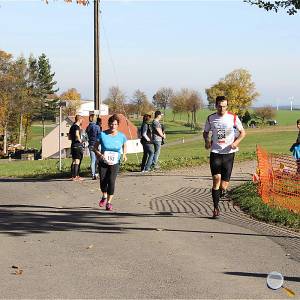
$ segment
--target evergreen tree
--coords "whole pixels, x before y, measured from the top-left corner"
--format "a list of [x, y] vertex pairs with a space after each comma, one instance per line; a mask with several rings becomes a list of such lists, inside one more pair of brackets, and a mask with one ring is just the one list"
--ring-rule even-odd
[[54, 118], [55, 114], [55, 110], [56, 106], [53, 99], [49, 99], [49, 95], [52, 95], [59, 90], [54, 87], [57, 82], [53, 79], [56, 73], [51, 73], [51, 66], [48, 59], [44, 53], [38, 58], [38, 63], [37, 84], [36, 88], [39, 104], [40, 109], [39, 114], [42, 120], [43, 130], [43, 138], [45, 135], [45, 127], [44, 122], [46, 118]]

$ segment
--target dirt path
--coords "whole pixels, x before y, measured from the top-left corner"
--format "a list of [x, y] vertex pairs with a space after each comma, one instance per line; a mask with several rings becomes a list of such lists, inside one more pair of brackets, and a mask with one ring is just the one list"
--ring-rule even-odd
[[[145, 175], [138, 173], [123, 174], [118, 177], [114, 211], [110, 213], [99, 208], [97, 202], [99, 196], [98, 183], [89, 179], [81, 183], [61, 180], [41, 181], [1, 180], [0, 213], [1, 217], [0, 230], [1, 245], [0, 252], [0, 277], [2, 298], [188, 298], [288, 298], [282, 289], [275, 292], [267, 288], [265, 282], [266, 274], [275, 270], [284, 274], [287, 286], [300, 295], [299, 274], [300, 264], [297, 260], [300, 240], [300, 236], [286, 230], [251, 220], [227, 201], [221, 203], [222, 216], [218, 221], [210, 218], [212, 208], [209, 191], [211, 183], [209, 169], [206, 165], [196, 168], [188, 168], [165, 173], [152, 173]], [[236, 165], [232, 179], [233, 186], [249, 179], [255, 168], [255, 162], [244, 162]], [[24, 270], [22, 275], [13, 275], [12, 265], [17, 265]]]

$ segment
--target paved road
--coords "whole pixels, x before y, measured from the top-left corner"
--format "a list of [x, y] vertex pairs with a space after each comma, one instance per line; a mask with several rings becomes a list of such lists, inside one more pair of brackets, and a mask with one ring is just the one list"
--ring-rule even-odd
[[[285, 285], [300, 295], [299, 257], [300, 235], [252, 220], [227, 201], [222, 202], [222, 217], [218, 220], [211, 220], [211, 205], [209, 189], [211, 183], [207, 165], [201, 167], [174, 172], [143, 175], [137, 173], [123, 174], [118, 179], [113, 212], [106, 212], [97, 206], [99, 196], [98, 183], [88, 179], [81, 183], [62, 180], [40, 181], [0, 180], [0, 220], [0, 284], [0, 298], [263, 298], [282, 299], [288, 297], [283, 290], [273, 291], [267, 288], [265, 278], [267, 273], [275, 270], [283, 273], [286, 278]], [[247, 179], [255, 168], [254, 162], [237, 164], [233, 176], [232, 184], [238, 184]], [[22, 275], [14, 275], [13, 264], [23, 270]]]

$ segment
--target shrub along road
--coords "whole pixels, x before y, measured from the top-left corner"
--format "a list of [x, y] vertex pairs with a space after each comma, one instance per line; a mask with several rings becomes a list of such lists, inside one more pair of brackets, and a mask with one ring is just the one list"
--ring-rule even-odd
[[[285, 277], [285, 285], [300, 295], [299, 278], [300, 263], [295, 249], [299, 248], [300, 238], [299, 234], [251, 220], [227, 201], [221, 203], [222, 216], [217, 221], [210, 218], [212, 208], [209, 191], [211, 182], [208, 165], [165, 173], [125, 173], [118, 176], [113, 213], [98, 208], [99, 183], [88, 179], [79, 184], [66, 180], [43, 180], [1, 179], [0, 212], [1, 216], [0, 231], [1, 244], [0, 251], [0, 266], [1, 298], [273, 298], [287, 298], [284, 290], [272, 291], [266, 287], [266, 274], [272, 271], [280, 271]], [[232, 183], [236, 185], [250, 178], [255, 168], [255, 162], [244, 162], [235, 165]]]

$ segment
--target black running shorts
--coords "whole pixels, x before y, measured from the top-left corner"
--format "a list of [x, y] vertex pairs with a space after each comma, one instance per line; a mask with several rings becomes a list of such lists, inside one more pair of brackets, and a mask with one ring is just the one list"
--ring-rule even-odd
[[210, 167], [212, 176], [219, 174], [221, 174], [221, 179], [229, 182], [231, 175], [233, 167], [235, 153], [224, 154], [220, 154], [211, 152], [210, 155]]
[[83, 156], [83, 150], [82, 146], [71, 146], [71, 152], [73, 161], [75, 159], [79, 159], [81, 160]]

